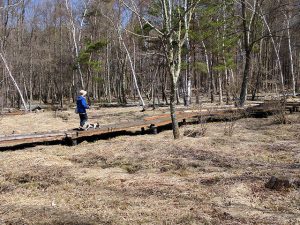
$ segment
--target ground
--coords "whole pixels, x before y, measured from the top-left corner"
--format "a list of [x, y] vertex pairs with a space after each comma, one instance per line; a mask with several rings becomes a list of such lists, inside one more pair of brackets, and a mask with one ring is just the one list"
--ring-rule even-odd
[[[0, 152], [0, 224], [152, 224], [252, 224], [293, 225], [300, 224], [300, 188], [296, 186], [278, 191], [267, 189], [264, 184], [273, 176], [288, 178], [293, 181], [300, 181], [300, 113], [287, 116], [290, 123], [285, 125], [277, 124], [274, 117], [259, 119], [251, 118], [239, 120], [233, 124], [220, 122], [198, 125], [188, 125], [181, 128], [182, 137], [178, 140], [172, 140], [172, 131], [165, 131], [155, 135], [131, 136], [122, 136], [108, 140], [101, 140], [92, 143], [84, 142], [75, 147], [59, 146], [39, 146], [22, 150]], [[1, 133], [11, 133], [14, 129], [21, 133], [32, 131], [43, 131], [50, 128], [39, 126], [39, 121], [45, 121], [53, 130], [53, 124], [56, 120], [55, 129], [67, 129], [78, 125], [77, 116], [71, 113], [66, 120], [63, 116], [54, 117], [52, 113], [43, 113], [3, 118], [0, 122], [8, 127]], [[137, 116], [144, 116], [135, 108], [127, 108], [124, 114], [120, 109], [110, 109], [98, 111], [89, 114], [102, 115], [96, 119], [108, 123], [132, 119]], [[14, 122], [15, 126], [7, 125], [8, 121]], [[230, 130], [233, 136], [228, 136]], [[19, 124], [23, 120], [23, 126]]]

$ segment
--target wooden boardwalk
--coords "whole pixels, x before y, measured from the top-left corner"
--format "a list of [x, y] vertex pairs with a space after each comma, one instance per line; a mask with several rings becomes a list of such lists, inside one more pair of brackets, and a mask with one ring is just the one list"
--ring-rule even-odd
[[[33, 145], [57, 142], [58, 143], [66, 143], [73, 145], [77, 143], [77, 140], [83, 140], [90, 137], [95, 137], [103, 135], [115, 135], [119, 133], [139, 132], [141, 133], [153, 130], [153, 128], [158, 129], [162, 128], [162, 127], [171, 125], [170, 114], [155, 115], [157, 116], [148, 117], [138, 120], [130, 122], [110, 125], [104, 125], [99, 128], [95, 129], [92, 128], [86, 131], [71, 130], [63, 131], [54, 131], [37, 133], [25, 134], [0, 135], [0, 150], [5, 150], [20, 146]], [[188, 122], [194, 122], [206, 120], [223, 120], [234, 117], [242, 117], [255, 115], [256, 116], [261, 114], [266, 115], [271, 114], [277, 110], [273, 103], [265, 103], [258, 105], [243, 109], [222, 107], [224, 108], [208, 110], [199, 110], [177, 111], [177, 119], [179, 123], [184, 124]], [[284, 108], [292, 112], [299, 111], [300, 106], [300, 102], [295, 103], [287, 103]]]

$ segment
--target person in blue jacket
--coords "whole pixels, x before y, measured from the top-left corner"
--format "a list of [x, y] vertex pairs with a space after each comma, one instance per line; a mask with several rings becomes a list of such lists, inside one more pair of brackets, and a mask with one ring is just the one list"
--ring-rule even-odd
[[85, 97], [87, 93], [85, 90], [82, 90], [79, 92], [80, 94], [77, 98], [76, 102], [77, 106], [77, 111], [79, 115], [80, 119], [80, 128], [84, 128], [84, 126], [87, 122], [88, 121], [88, 117], [87, 114], [86, 109], [89, 109], [89, 105], [88, 105]]

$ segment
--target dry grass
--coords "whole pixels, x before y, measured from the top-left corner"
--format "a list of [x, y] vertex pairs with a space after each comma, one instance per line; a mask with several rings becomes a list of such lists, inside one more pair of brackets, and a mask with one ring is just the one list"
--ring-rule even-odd
[[[172, 140], [172, 131], [167, 131], [154, 136], [150, 135], [130, 137], [126, 136], [108, 140], [91, 143], [84, 142], [75, 147], [57, 146], [39, 146], [21, 151], [0, 153], [0, 224], [169, 224], [262, 224], [295, 225], [300, 223], [300, 196], [299, 189], [293, 188], [282, 191], [270, 191], [263, 186], [271, 176], [285, 176], [300, 181], [300, 140], [299, 136], [300, 120], [296, 114], [288, 117], [293, 123], [286, 125], [273, 124], [272, 119], [245, 119], [235, 122], [235, 131], [231, 137], [223, 135], [225, 123], [208, 123], [205, 136], [193, 137], [183, 137], [179, 140]], [[199, 129], [196, 125], [182, 127], [182, 133]], [[129, 115], [135, 114], [128, 111]]]

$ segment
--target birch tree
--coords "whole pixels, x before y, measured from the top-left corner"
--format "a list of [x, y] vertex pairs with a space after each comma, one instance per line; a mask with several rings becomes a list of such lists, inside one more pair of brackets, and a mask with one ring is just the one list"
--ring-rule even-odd
[[5, 19], [3, 26], [3, 30], [4, 32], [1, 38], [0, 39], [0, 56], [3, 63], [12, 82], [15, 87], [16, 88], [21, 100], [24, 107], [25, 111], [28, 111], [26, 103], [21, 90], [20, 89], [19, 85], [13, 75], [10, 68], [9, 63], [6, 58], [5, 53], [5, 49], [7, 38], [8, 40], [9, 32], [7, 31], [7, 27], [9, 18], [7, 15], [8, 15], [8, 11], [11, 7], [15, 7], [24, 2], [25, 1], [21, 0], [13, 4], [9, 4], [2, 6], [4, 7], [0, 7], [0, 14], [6, 13]]
[[132, 74], [133, 80], [134, 85], [140, 100], [142, 107], [142, 111], [145, 111], [146, 106], [144, 101], [139, 87], [138, 84], [135, 66], [134, 65], [133, 58], [126, 44], [123, 35], [124, 37], [124, 33], [126, 33], [126, 30], [122, 29], [122, 21], [120, 9], [119, 10], [119, 17], [118, 24], [115, 24], [110, 17], [103, 12], [101, 12], [102, 15], [106, 18], [107, 18], [114, 28], [117, 33], [120, 44], [124, 49], [126, 53], [129, 63]]
[[[273, 46], [277, 61], [278, 68], [280, 76], [280, 80], [283, 94], [285, 94], [284, 76], [283, 73], [282, 69], [282, 65], [280, 57], [280, 42], [279, 45], [277, 44], [276, 43], [274, 36], [270, 27], [269, 22], [268, 22], [264, 12], [263, 11], [262, 7], [259, 7], [259, 15], [262, 19], [264, 23], [271, 40]], [[280, 39], [281, 41], [281, 38]]]
[[[65, 0], [65, 4], [67, 11], [69, 15], [69, 24], [70, 24], [69, 28], [72, 35], [73, 45], [74, 43], [75, 56], [75, 60], [76, 60], [79, 58], [80, 48], [79, 44], [81, 40], [81, 34], [85, 17], [87, 13], [89, 2], [90, 4], [90, 0], [87, 0], [87, 2], [84, 1], [84, 10], [83, 15], [80, 22], [79, 28], [78, 29], [75, 23], [75, 18], [74, 18], [72, 9], [72, 5], [70, 2], [70, 0]], [[80, 63], [77, 61], [77, 64], [79, 75], [81, 87], [83, 90], [85, 87], [83, 78], [83, 74], [82, 72]]]
[[289, 6], [285, 6], [283, 10], [282, 9], [283, 16], [284, 14], [286, 28], [287, 32], [288, 44], [289, 53], [290, 63], [291, 76], [292, 82], [292, 95], [295, 96], [296, 96], [296, 81], [294, 67], [294, 63], [293, 50], [292, 41], [291, 28], [291, 24], [292, 16], [290, 11], [292, 11], [287, 7]]
[[160, 0], [156, 2], [163, 17], [157, 20], [155, 24], [142, 15], [131, 6], [124, 1], [121, 1], [125, 6], [144, 21], [144, 23], [151, 27], [156, 33], [158, 39], [160, 40], [163, 47], [164, 55], [167, 61], [170, 78], [171, 79], [170, 86], [171, 93], [170, 94], [170, 114], [172, 122], [172, 126], [174, 139], [178, 139], [180, 135], [178, 122], [176, 116], [176, 97], [178, 81], [181, 73], [182, 61], [182, 50], [184, 45], [187, 41], [191, 18], [195, 8], [199, 0], [190, 0], [192, 1], [182, 0], [178, 1], [172, 0]]
[[245, 61], [243, 73], [243, 79], [241, 89], [239, 102], [239, 106], [244, 106], [247, 94], [247, 92], [249, 77], [251, 61], [251, 53], [253, 49], [253, 47], [256, 41], [255, 38], [255, 22], [257, 18], [258, 14], [258, 8], [259, 0], [254, 0], [253, 5], [249, 5], [252, 7], [250, 18], [250, 20], [247, 19], [247, 4], [250, 4], [245, 0], [240, 0], [241, 9], [243, 40], [243, 45], [245, 56], [244, 55]]

